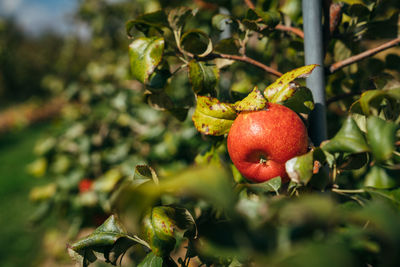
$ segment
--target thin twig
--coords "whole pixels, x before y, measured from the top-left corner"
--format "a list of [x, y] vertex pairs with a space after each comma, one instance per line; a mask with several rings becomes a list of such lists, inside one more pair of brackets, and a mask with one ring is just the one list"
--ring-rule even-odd
[[260, 62], [246, 56], [233, 55], [227, 54], [211, 54], [205, 59], [214, 58], [221, 58], [239, 61], [245, 62], [255, 66], [277, 77], [283, 76], [282, 75], [282, 73]]
[[293, 27], [287, 26], [280, 24], [278, 24], [275, 28], [275, 29], [283, 31], [291, 32], [303, 39], [304, 39], [304, 32], [300, 29]]
[[255, 7], [251, 0], [245, 0], [245, 4], [251, 9], [255, 9]]
[[360, 61], [368, 57], [370, 57], [376, 54], [385, 50], [393, 47], [399, 44], [400, 42], [400, 37], [398, 37], [379, 46], [368, 50], [357, 55], [353, 56], [341, 61], [337, 62], [333, 64], [329, 67], [329, 71], [331, 74], [339, 70], [340, 69], [345, 67], [349, 65]]
[[[291, 32], [300, 37], [303, 39], [304, 39], [304, 34], [302, 30], [294, 27], [287, 26], [280, 24], [276, 26], [275, 29], [282, 31], [284, 31]], [[253, 4], [251, 0], [245, 0], [245, 4], [251, 9], [255, 9], [255, 5]]]

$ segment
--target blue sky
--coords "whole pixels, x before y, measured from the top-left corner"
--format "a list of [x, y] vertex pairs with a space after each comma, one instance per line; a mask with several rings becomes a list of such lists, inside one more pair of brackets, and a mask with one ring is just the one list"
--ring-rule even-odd
[[44, 29], [51, 29], [61, 33], [65, 33], [73, 31], [75, 29], [71, 24], [71, 20], [67, 19], [76, 9], [78, 4], [78, 0], [0, 0], [0, 15], [5, 16], [13, 16], [16, 20], [27, 32], [35, 35]]

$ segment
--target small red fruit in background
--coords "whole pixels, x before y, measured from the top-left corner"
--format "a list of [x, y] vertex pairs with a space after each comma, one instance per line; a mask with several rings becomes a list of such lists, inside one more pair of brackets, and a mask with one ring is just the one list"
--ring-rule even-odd
[[84, 179], [82, 180], [81, 180], [78, 187], [79, 187], [79, 192], [82, 193], [86, 192], [91, 190], [93, 182], [92, 180], [88, 179]]
[[290, 109], [284, 106], [272, 103], [268, 103], [265, 110], [246, 112], [240, 113], [234, 122], [229, 132], [227, 141], [228, 151], [232, 161], [242, 175], [252, 182], [264, 182], [278, 176], [282, 177], [282, 182], [286, 182], [289, 180], [285, 168], [286, 161], [296, 156], [306, 153], [308, 146], [308, 140], [307, 129], [298, 115]]

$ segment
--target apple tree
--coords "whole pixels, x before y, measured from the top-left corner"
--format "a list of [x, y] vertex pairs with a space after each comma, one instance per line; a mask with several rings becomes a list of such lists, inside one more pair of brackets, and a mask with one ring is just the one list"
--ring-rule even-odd
[[[398, 35], [398, 18], [400, 7], [397, 1], [324, 1], [322, 33], [324, 60], [321, 65], [305, 64], [303, 22], [301, 1], [199, 1], [152, 2], [154, 10], [143, 11], [127, 21], [125, 27], [130, 43], [123, 52], [110, 38], [100, 43], [105, 32], [99, 31], [97, 48], [110, 42], [98, 52], [102, 61], [89, 63], [85, 83], [91, 90], [81, 90], [77, 82], [70, 85], [67, 91], [78, 100], [79, 110], [70, 128], [51, 142], [47, 140], [38, 147], [43, 161], [50, 166], [49, 171], [58, 175], [58, 181], [37, 189], [36, 200], [45, 195], [43, 203], [49, 212], [53, 205], [61, 205], [72, 219], [79, 222], [76, 231], [82, 228], [88, 210], [97, 210], [103, 215], [111, 215], [97, 228], [85, 237], [69, 242], [68, 253], [85, 267], [99, 259], [115, 265], [124, 260], [123, 265], [142, 266], [250, 266], [397, 266], [400, 262], [398, 252], [400, 248], [399, 133], [400, 111], [399, 56], [388, 49], [400, 43]], [[244, 114], [266, 111], [272, 105], [283, 105], [295, 112], [310, 133], [316, 125], [308, 122], [320, 110], [304, 80], [319, 69], [324, 72], [328, 139], [320, 143], [315, 140], [307, 140], [307, 150], [282, 163], [288, 179], [278, 176], [256, 184], [247, 180], [232, 162], [227, 149], [227, 137], [236, 118]], [[61, 158], [70, 165], [57, 174], [57, 166], [63, 166]], [[85, 15], [98, 24], [96, 13]], [[115, 9], [123, 14], [130, 9]], [[291, 131], [289, 126], [281, 131]]]

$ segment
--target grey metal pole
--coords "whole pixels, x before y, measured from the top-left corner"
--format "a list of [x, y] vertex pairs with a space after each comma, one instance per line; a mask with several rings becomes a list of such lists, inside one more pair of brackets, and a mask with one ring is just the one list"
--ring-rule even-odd
[[322, 0], [303, 0], [302, 3], [304, 36], [305, 62], [306, 65], [311, 64], [319, 64], [321, 67], [317, 67], [306, 81], [307, 87], [310, 88], [313, 94], [315, 104], [315, 108], [310, 115], [310, 129], [309, 131], [312, 142], [317, 146], [323, 141], [327, 139], [326, 113], [325, 106], [325, 91], [324, 70], [323, 63], [324, 59], [323, 44], [322, 19]]

